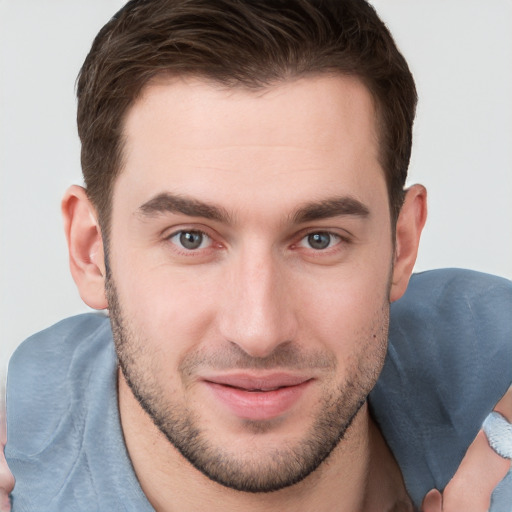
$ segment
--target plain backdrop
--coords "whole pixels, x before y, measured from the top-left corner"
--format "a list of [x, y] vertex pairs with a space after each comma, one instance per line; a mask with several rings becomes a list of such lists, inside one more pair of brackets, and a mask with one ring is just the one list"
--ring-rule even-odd
[[[420, 249], [417, 270], [456, 266], [512, 277], [512, 0], [374, 0], [374, 5], [393, 33], [415, 76], [420, 97], [409, 183], [422, 182], [429, 190], [429, 218]], [[78, 139], [75, 126], [74, 82], [81, 64], [97, 31], [122, 4], [122, 0], [0, 0], [0, 382], [10, 352], [27, 336], [67, 316], [87, 311], [80, 299], [68, 271], [67, 255], [60, 216], [60, 198], [68, 185], [81, 182]]]

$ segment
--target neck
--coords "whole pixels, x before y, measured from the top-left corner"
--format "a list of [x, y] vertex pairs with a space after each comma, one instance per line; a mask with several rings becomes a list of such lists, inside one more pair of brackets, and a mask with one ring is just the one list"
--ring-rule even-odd
[[212, 481], [195, 468], [173, 447], [140, 406], [121, 375], [119, 379], [119, 405], [122, 428], [128, 452], [141, 487], [156, 512], [192, 512], [204, 510], [229, 512], [243, 510], [249, 512], [328, 511], [351, 512], [392, 510], [406, 495], [401, 474], [379, 431], [371, 419], [366, 403], [361, 409], [346, 433], [344, 438], [317, 470], [299, 483], [278, 491], [267, 493], [249, 493], [232, 490]]

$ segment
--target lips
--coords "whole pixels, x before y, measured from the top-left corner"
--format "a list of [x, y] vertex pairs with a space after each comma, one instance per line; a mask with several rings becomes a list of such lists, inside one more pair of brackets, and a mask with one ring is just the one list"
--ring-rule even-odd
[[203, 381], [218, 402], [236, 416], [242, 419], [259, 420], [269, 420], [284, 414], [291, 409], [300, 399], [313, 380], [308, 377], [281, 373], [277, 374], [263, 375], [235, 374], [209, 377]]

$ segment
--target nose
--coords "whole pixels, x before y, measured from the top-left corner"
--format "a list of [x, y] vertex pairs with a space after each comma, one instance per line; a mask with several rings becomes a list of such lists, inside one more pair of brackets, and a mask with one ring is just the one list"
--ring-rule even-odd
[[236, 344], [250, 356], [260, 358], [268, 357], [279, 346], [294, 340], [297, 328], [293, 302], [293, 293], [290, 293], [288, 282], [290, 278], [283, 262], [270, 251], [247, 250], [237, 256], [235, 263], [231, 262], [229, 276], [222, 294], [219, 316], [219, 328], [224, 339]]

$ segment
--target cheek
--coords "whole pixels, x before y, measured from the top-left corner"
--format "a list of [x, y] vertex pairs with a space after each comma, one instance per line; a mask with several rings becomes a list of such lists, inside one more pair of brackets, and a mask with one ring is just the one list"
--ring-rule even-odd
[[320, 339], [342, 358], [349, 358], [354, 350], [354, 344], [360, 345], [373, 340], [382, 341], [386, 339], [389, 310], [389, 302], [388, 297], [390, 268], [381, 268], [379, 272], [376, 266], [357, 272], [347, 272], [343, 271], [332, 275], [327, 279], [309, 283], [308, 292], [302, 291], [301, 296], [306, 298], [301, 304], [302, 332], [309, 332], [309, 337]]
[[126, 263], [118, 266], [114, 276], [123, 314], [133, 327], [144, 339], [147, 344], [157, 345], [160, 351], [177, 355], [183, 350], [188, 350], [206, 337], [211, 326], [211, 321], [214, 316], [215, 293], [211, 280], [207, 276], [195, 274], [189, 270], [185, 272], [175, 268], [167, 268], [163, 266], [149, 267], [142, 264], [135, 259], [129, 264], [126, 258]]

